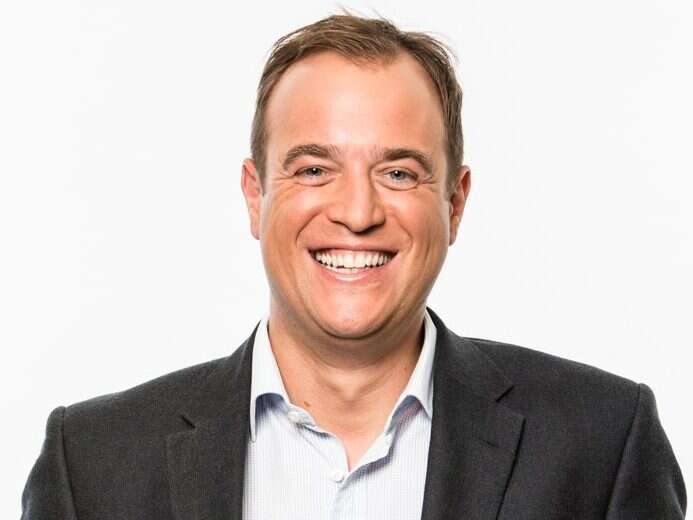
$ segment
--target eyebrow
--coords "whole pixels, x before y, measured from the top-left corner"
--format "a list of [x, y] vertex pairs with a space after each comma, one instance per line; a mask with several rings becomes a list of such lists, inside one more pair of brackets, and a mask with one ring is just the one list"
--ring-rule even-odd
[[[294, 146], [288, 150], [282, 164], [284, 170], [288, 169], [291, 163], [300, 157], [306, 155], [324, 159], [335, 160], [340, 154], [339, 148], [333, 145], [323, 145], [315, 143], [307, 143]], [[433, 170], [432, 161], [429, 156], [422, 152], [415, 149], [405, 147], [389, 148], [383, 148], [379, 147], [375, 149], [374, 157], [379, 161], [394, 161], [402, 159], [411, 159], [419, 163], [422, 168], [431, 176]]]
[[295, 146], [288, 150], [282, 164], [282, 169], [287, 170], [290, 164], [300, 157], [306, 155], [326, 159], [334, 160], [339, 154], [337, 147], [331, 145], [327, 146], [314, 143], [307, 144], [302, 144]]
[[417, 150], [409, 148], [399, 147], [401, 148], [384, 148], [381, 152], [381, 159], [387, 161], [394, 161], [402, 159], [412, 159], [420, 164], [421, 167], [425, 170], [427, 174], [431, 175], [433, 171], [432, 162], [430, 158], [425, 154]]

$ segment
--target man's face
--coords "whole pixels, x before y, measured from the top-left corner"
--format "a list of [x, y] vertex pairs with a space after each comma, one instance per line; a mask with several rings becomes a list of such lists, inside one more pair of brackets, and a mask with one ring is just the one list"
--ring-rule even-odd
[[287, 322], [307, 333], [357, 339], [409, 323], [424, 310], [425, 300], [442, 266], [449, 244], [453, 243], [469, 187], [468, 169], [460, 168], [460, 179], [452, 193], [447, 190], [447, 167], [442, 112], [434, 87], [423, 68], [410, 56], [404, 53], [389, 64], [356, 64], [330, 51], [308, 57], [291, 66], [278, 82], [270, 98], [266, 119], [268, 138], [264, 189], [260, 185], [253, 161], [244, 161], [242, 185], [250, 213], [252, 234], [259, 239], [271, 291], [272, 312], [280, 312]]

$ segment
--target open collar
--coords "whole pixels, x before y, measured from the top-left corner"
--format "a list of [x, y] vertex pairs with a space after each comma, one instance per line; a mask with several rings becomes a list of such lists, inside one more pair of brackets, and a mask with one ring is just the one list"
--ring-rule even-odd
[[[275, 394], [279, 396], [287, 403], [289, 402], [288, 394], [284, 385], [276, 359], [272, 350], [268, 332], [268, 317], [264, 317], [260, 322], [256, 330], [252, 355], [252, 372], [249, 405], [249, 430], [251, 443], [255, 441], [256, 437], [257, 417], [257, 401], [259, 397], [268, 394]], [[428, 417], [432, 419], [433, 409], [433, 366], [435, 351], [437, 329], [427, 310], [424, 317], [424, 337], [420, 353], [417, 362], [405, 388], [399, 397], [386, 423], [386, 430], [389, 428], [395, 414], [407, 397], [411, 397], [417, 400], [425, 411]]]
[[[494, 363], [472, 342], [449, 331], [437, 315], [427, 309], [437, 330], [433, 370], [433, 417], [426, 478], [422, 520], [464, 519], [487, 520], [496, 518], [510, 477], [524, 426], [523, 416], [503, 405], [502, 398], [512, 389], [512, 383]], [[231, 356], [222, 361], [200, 386], [198, 394], [181, 413], [188, 427], [167, 437], [168, 468], [173, 511], [178, 519], [241, 520], [246, 456], [249, 433], [252, 356], [257, 327], [250, 336]]]

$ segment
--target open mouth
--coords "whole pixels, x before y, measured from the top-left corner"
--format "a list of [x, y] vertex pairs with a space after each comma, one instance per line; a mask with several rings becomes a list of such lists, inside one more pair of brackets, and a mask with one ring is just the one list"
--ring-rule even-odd
[[310, 252], [311, 256], [319, 263], [330, 270], [341, 273], [358, 273], [366, 270], [379, 268], [387, 264], [396, 256], [396, 252], [380, 251], [354, 251], [329, 249], [327, 250], [318, 250]]

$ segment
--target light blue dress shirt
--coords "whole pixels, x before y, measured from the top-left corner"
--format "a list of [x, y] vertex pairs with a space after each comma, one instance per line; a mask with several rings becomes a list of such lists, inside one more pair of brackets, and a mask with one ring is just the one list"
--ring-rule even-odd
[[246, 460], [244, 494], [244, 520], [417, 520], [421, 519], [433, 407], [433, 380], [432, 373], [436, 335], [436, 327], [426, 311], [424, 342], [416, 365], [408, 383], [389, 416], [384, 430], [355, 466], [349, 472], [345, 447], [335, 435], [320, 428], [307, 411], [289, 401], [269, 340], [266, 318], [261, 321], [256, 334], [253, 351], [250, 412], [250, 436]]

